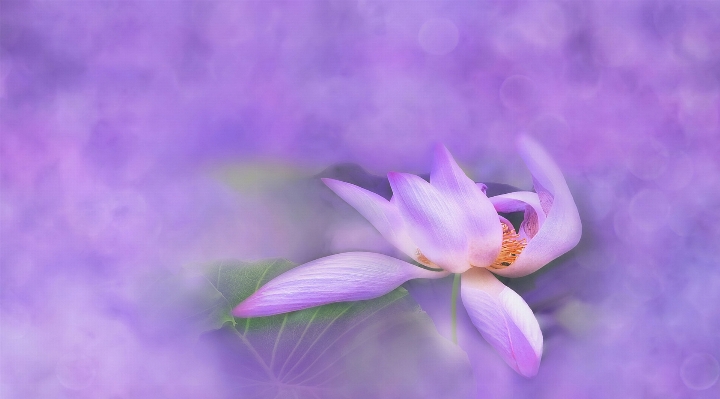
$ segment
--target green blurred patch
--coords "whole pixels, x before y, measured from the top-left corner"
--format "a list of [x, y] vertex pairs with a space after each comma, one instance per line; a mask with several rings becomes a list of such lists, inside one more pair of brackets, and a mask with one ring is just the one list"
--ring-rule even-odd
[[296, 180], [305, 177], [311, 176], [314, 173], [309, 169], [278, 163], [257, 161], [248, 163], [224, 165], [217, 170], [216, 175], [220, 180], [226, 183], [231, 187], [243, 193], [249, 194], [261, 192], [268, 189], [280, 186], [288, 182]]

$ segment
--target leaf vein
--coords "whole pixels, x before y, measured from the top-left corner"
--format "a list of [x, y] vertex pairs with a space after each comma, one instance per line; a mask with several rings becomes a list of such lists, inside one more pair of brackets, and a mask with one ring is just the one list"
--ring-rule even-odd
[[[271, 264], [271, 265], [266, 268], [265, 269], [261, 275], [256, 285], [254, 292], [258, 291], [259, 288], [268, 272], [277, 262], [277, 260]], [[246, 335], [249, 329], [251, 321], [251, 318], [247, 318], [245, 324], [244, 330], [242, 334], [244, 336]]]
[[[331, 367], [340, 360], [344, 356], [352, 352], [362, 346], [366, 342], [367, 342], [372, 338], [368, 337], [355, 345], [348, 350], [343, 352], [343, 354], [313, 376], [309, 377], [302, 381], [297, 384], [301, 385], [311, 380], [316, 377], [320, 376], [324, 371]], [[382, 326], [386, 329], [402, 323], [407, 321], [407, 317], [399, 319], [393, 319], [389, 324], [385, 324]], [[326, 384], [344, 373], [342, 369], [340, 372], [335, 374], [329, 378], [317, 384], [317, 386], [325, 385]]]
[[252, 344], [244, 335], [240, 334], [237, 330], [233, 328], [233, 330], [236, 334], [243, 342], [248, 348], [271, 380], [276, 380], [275, 376], [267, 365], [264, 360], [256, 350]]
[[353, 302], [346, 308], [335, 317], [316, 338], [310, 345], [303, 354], [294, 366], [289, 370], [285, 376], [289, 375], [300, 363], [305, 357], [312, 348], [319, 340], [325, 333], [337, 320], [340, 317], [356, 304], [356, 302]]
[[[393, 298], [392, 300], [380, 307], [358, 322], [351, 325], [347, 329], [328, 345], [325, 348], [315, 359], [315, 360], [298, 375], [287, 383], [292, 383], [299, 378], [309, 370], [310, 370], [315, 363], [341, 338], [354, 328], [358, 326], [367, 320], [380, 311], [386, 308], [404, 296]], [[307, 381], [308, 379], [307, 377], [303, 382]], [[313, 376], [309, 378], [313, 378]]]
[[286, 324], [288, 317], [288, 313], [285, 313], [282, 323], [277, 335], [273, 348], [270, 362], [269, 367], [272, 371], [274, 365], [275, 357], [280, 338], [286, 325]]
[[320, 307], [316, 307], [315, 311], [307, 323], [305, 328], [296, 343], [295, 346], [286, 359], [278, 374], [281, 380], [282, 379], [284, 370], [288, 362], [292, 357], [295, 352], [304, 338], [309, 328], [319, 312]]

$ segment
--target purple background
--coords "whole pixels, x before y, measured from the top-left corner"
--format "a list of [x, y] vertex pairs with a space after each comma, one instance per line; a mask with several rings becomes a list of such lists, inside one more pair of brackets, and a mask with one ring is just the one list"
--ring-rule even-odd
[[349, 1], [140, 1], [2, 1], [0, 38], [1, 170], [0, 235], [1, 398], [108, 398], [167, 397], [212, 398], [229, 383], [213, 356], [177, 350], [186, 344], [147, 340], [128, 313], [139, 305], [152, 275], [222, 258], [257, 259], [282, 256], [301, 263], [322, 254], [357, 249], [387, 252], [391, 249], [360, 216], [298, 189], [298, 178], [310, 177], [336, 162], [355, 162], [377, 175], [392, 171], [428, 173], [433, 143], [443, 142], [474, 179], [530, 188], [531, 179], [513, 147], [513, 138], [523, 131], [539, 139], [562, 168], [579, 206], [584, 225], [583, 241], [560, 265], [536, 277], [535, 289], [516, 287], [534, 307], [547, 337], [539, 376], [529, 381], [517, 376], [490, 350], [480, 351], [473, 360], [487, 369], [475, 374], [480, 391], [497, 398], [714, 398], [719, 396], [720, 304], [720, 3], [644, 1], [547, 2]]

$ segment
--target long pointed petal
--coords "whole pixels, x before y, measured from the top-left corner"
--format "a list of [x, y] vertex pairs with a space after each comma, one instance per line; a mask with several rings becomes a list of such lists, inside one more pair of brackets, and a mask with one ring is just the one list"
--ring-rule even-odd
[[551, 261], [575, 247], [579, 241], [582, 233], [582, 226], [576, 205], [565, 180], [559, 168], [547, 153], [538, 143], [529, 137], [522, 136], [518, 144], [520, 153], [533, 177], [535, 189], [538, 195], [541, 207], [547, 216], [545, 221], [537, 233], [527, 245], [514, 263], [503, 269], [493, 270], [500, 275], [510, 277], [519, 277], [532, 273]]
[[382, 197], [376, 194], [352, 184], [327, 178], [321, 180], [333, 191], [340, 197], [353, 207], [364, 217], [392, 244], [401, 251], [413, 259], [417, 259], [417, 246], [413, 243], [408, 234], [401, 216], [398, 210], [393, 204]]
[[485, 267], [493, 263], [499, 253], [502, 240], [502, 230], [496, 211], [480, 187], [467, 177], [444, 146], [438, 145], [435, 151], [435, 157], [431, 174], [431, 184], [439, 190], [449, 201], [453, 201], [463, 212], [466, 228], [466, 232], [469, 242], [469, 261], [473, 266]]
[[393, 198], [397, 203], [400, 212], [409, 229], [409, 234], [427, 259], [444, 269], [453, 272], [462, 272], [467, 270], [470, 266], [467, 260], [468, 242], [464, 229], [462, 211], [455, 203], [447, 201], [437, 189], [421, 178], [415, 175], [399, 173], [389, 173], [388, 178], [394, 194]]
[[316, 260], [294, 268], [270, 281], [233, 309], [234, 316], [243, 318], [274, 315], [335, 302], [366, 300], [381, 296], [391, 291], [406, 281], [415, 278], [438, 278], [448, 275], [444, 272], [434, 272], [385, 255], [363, 252], [353, 252], [333, 255]]
[[488, 270], [481, 268], [473, 268], [462, 274], [461, 287], [461, 297], [470, 318], [482, 335], [498, 352], [507, 364], [520, 374], [526, 377], [532, 377], [537, 373], [539, 366], [543, 348], [543, 337], [538, 323], [532, 311], [527, 304], [519, 295], [499, 281]]

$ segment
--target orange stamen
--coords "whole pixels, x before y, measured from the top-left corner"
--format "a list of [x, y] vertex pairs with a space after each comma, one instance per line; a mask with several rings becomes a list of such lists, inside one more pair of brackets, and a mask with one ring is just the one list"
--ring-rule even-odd
[[431, 261], [418, 249], [416, 251], [416, 258], [418, 262], [424, 265], [429, 267], [433, 267], [437, 268], [438, 267], [435, 263]]
[[490, 268], [501, 269], [510, 266], [517, 258], [527, 244], [527, 239], [520, 239], [518, 235], [513, 228], [509, 227], [504, 223], [502, 223], [503, 235], [501, 249], [497, 258]]

